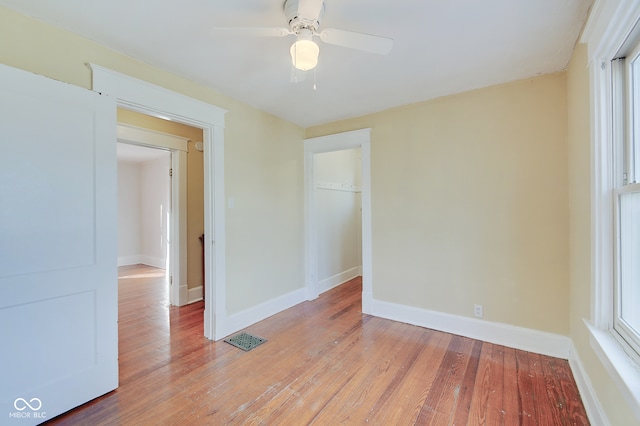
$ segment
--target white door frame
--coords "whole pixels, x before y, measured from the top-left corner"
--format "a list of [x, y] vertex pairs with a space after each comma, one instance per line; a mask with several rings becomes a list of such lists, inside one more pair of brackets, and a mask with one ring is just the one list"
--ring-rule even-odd
[[117, 142], [162, 149], [171, 153], [171, 167], [172, 171], [171, 188], [171, 213], [169, 217], [169, 250], [167, 254], [170, 260], [168, 271], [170, 285], [169, 300], [171, 305], [182, 306], [188, 303], [186, 243], [187, 227], [187, 206], [186, 189], [187, 175], [186, 158], [189, 138], [169, 134], [125, 124], [117, 123]]
[[212, 105], [94, 64], [88, 64], [92, 71], [93, 90], [116, 98], [116, 102], [119, 107], [170, 120], [203, 129], [204, 161], [204, 172], [205, 176], [204, 189], [205, 241], [205, 288], [204, 336], [214, 340], [224, 338], [226, 311], [225, 272], [225, 219], [224, 186], [224, 120], [225, 110]]
[[309, 139], [304, 140], [304, 176], [305, 198], [305, 285], [307, 301], [317, 298], [319, 294], [318, 273], [318, 227], [316, 209], [315, 189], [316, 185], [313, 167], [314, 154], [360, 148], [362, 159], [362, 262], [363, 275], [362, 313], [371, 314], [372, 294], [372, 243], [371, 220], [371, 175], [370, 152], [370, 130], [369, 128]]

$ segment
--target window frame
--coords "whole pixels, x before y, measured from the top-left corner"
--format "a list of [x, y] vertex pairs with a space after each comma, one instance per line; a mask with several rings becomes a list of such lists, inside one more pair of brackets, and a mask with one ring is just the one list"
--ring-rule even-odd
[[634, 29], [640, 20], [640, 3], [636, 0], [596, 0], [590, 12], [590, 16], [580, 41], [588, 46], [591, 104], [591, 245], [591, 289], [591, 318], [583, 320], [589, 332], [591, 346], [638, 420], [640, 420], [640, 368], [633, 358], [628, 355], [613, 329], [614, 309], [614, 289], [616, 277], [615, 253], [617, 220], [615, 219], [614, 202], [616, 183], [615, 169], [620, 170], [622, 155], [615, 149], [614, 138], [627, 131], [613, 120], [613, 110], [620, 107], [613, 95], [612, 75], [613, 61], [629, 41]]
[[636, 113], [640, 108], [640, 41], [634, 41], [633, 36], [619, 52], [618, 57], [611, 61], [611, 116], [612, 130], [611, 134], [613, 153], [611, 169], [613, 173], [612, 183], [614, 220], [613, 229], [615, 243], [613, 248], [614, 270], [611, 332], [621, 345], [623, 349], [634, 361], [640, 365], [640, 333], [627, 323], [622, 316], [622, 260], [622, 218], [621, 204], [624, 195], [640, 192], [640, 184], [638, 184], [638, 150], [640, 143], [640, 119]]

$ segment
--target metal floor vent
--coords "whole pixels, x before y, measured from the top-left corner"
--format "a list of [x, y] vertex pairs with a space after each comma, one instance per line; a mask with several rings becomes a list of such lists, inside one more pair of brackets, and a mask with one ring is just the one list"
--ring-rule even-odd
[[236, 335], [223, 340], [232, 345], [245, 351], [248, 351], [266, 342], [268, 340], [243, 332]]

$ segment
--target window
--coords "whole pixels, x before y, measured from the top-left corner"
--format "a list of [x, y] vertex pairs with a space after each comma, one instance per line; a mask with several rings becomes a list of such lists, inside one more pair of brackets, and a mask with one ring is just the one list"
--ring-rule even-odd
[[640, 160], [640, 42], [622, 51], [627, 55], [612, 61], [611, 69], [613, 106], [612, 113], [614, 154], [612, 158], [613, 182], [614, 236], [615, 240], [614, 260], [613, 319], [612, 324], [614, 336], [618, 338], [625, 349], [636, 361], [640, 361]]
[[590, 345], [636, 416], [640, 421], [640, 318], [635, 311], [640, 311], [640, 86], [640, 2], [636, 0], [596, 0], [581, 39], [588, 47], [591, 90], [591, 135], [592, 139], [591, 164], [592, 273], [591, 318], [584, 321], [590, 333]]

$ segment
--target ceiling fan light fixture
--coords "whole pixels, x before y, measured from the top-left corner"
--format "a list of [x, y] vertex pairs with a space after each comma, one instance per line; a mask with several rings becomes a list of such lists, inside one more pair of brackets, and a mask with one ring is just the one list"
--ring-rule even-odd
[[302, 29], [299, 33], [296, 42], [292, 45], [290, 50], [293, 66], [298, 69], [303, 71], [307, 71], [315, 68], [318, 62], [319, 51], [319, 47], [312, 39], [312, 32], [307, 29]]

